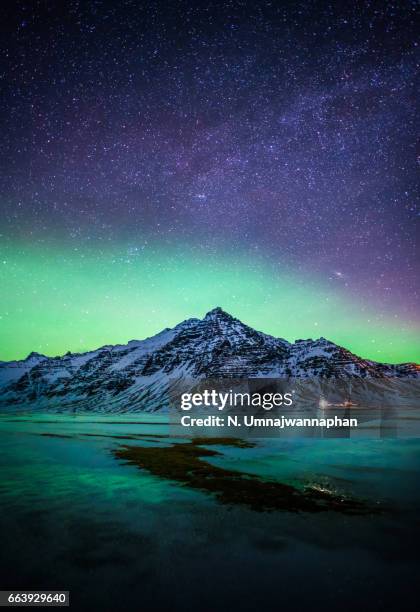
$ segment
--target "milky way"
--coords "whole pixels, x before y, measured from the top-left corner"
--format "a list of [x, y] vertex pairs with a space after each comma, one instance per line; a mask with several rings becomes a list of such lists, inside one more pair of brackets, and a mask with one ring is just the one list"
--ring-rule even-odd
[[0, 308], [1, 358], [20, 357], [33, 349], [51, 354], [144, 336], [220, 305], [259, 329], [288, 338], [326, 336], [367, 357], [399, 361], [419, 358], [418, 255], [415, 234], [420, 212], [416, 201], [415, 100], [416, 46], [414, 32], [416, 3], [240, 2], [69, 2], [17, 2], [2, 8], [1, 124], [0, 181], [3, 298]]

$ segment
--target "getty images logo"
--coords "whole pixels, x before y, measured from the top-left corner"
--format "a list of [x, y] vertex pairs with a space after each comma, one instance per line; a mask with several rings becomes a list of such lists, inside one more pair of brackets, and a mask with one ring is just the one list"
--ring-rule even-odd
[[266, 410], [270, 410], [275, 407], [284, 406], [291, 406], [293, 403], [292, 393], [246, 393], [234, 392], [230, 390], [227, 392], [220, 392], [214, 389], [193, 393], [183, 393], [181, 396], [181, 410], [188, 411], [195, 407], [203, 407], [215, 408], [221, 411], [226, 408], [243, 407], [261, 407]]

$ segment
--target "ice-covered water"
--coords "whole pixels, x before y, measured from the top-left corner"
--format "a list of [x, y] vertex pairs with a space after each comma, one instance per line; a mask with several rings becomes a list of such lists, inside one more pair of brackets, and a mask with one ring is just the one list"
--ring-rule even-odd
[[414, 592], [420, 569], [418, 550], [420, 495], [420, 439], [321, 439], [259, 440], [255, 448], [220, 448], [221, 455], [209, 459], [213, 464], [302, 487], [311, 486], [356, 497], [385, 509], [382, 513], [353, 516], [329, 512], [311, 514], [284, 511], [258, 512], [241, 505], [222, 505], [212, 496], [131, 466], [116, 459], [112, 451], [122, 445], [163, 445], [171, 443], [164, 417], [142, 416], [109, 417], [53, 415], [1, 415], [0, 419], [0, 589], [70, 589], [73, 609], [97, 609], [210, 610], [227, 609], [254, 610], [354, 608], [355, 604], [372, 611], [403, 602]]

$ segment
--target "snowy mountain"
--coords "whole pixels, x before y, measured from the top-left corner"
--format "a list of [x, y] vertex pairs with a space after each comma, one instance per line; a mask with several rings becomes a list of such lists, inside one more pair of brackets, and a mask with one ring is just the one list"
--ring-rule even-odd
[[162, 408], [164, 398], [181, 380], [251, 378], [285, 378], [296, 381], [303, 380], [318, 381], [328, 379], [375, 380], [375, 383], [386, 387], [390, 379], [400, 381], [401, 385], [420, 378], [420, 366], [411, 363], [396, 365], [384, 364], [362, 359], [343, 348], [323, 338], [316, 340], [299, 340], [294, 343], [259, 332], [244, 324], [219, 308], [215, 308], [202, 319], [189, 319], [174, 327], [142, 341], [133, 340], [126, 345], [107, 346], [82, 354], [68, 353], [60, 357], [48, 357], [32, 352], [24, 361], [0, 362], [0, 408], [72, 410], [129, 411], [154, 411]]

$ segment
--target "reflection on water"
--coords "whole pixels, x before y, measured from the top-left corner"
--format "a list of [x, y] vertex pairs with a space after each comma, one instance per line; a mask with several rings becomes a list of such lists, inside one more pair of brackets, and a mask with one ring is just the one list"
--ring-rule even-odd
[[346, 609], [359, 605], [374, 610], [406, 601], [420, 571], [417, 551], [420, 460], [420, 440], [376, 439], [324, 439], [254, 440], [256, 447], [222, 445], [202, 446], [219, 452], [205, 456], [206, 462], [225, 473], [243, 472], [301, 491], [310, 490], [340, 498], [360, 500], [372, 509], [376, 506], [387, 510], [352, 516], [338, 512], [256, 511], [242, 503], [220, 503], [216, 495], [165, 473], [128, 464], [115, 456], [124, 448], [159, 449], [140, 456], [169, 456], [161, 451], [179, 443], [189, 445], [187, 440], [168, 438], [169, 429], [163, 417], [71, 417], [62, 415], [12, 416], [0, 416], [0, 588], [70, 589], [73, 609], [92, 607], [113, 610], [126, 606], [138, 609], [265, 609], [269, 610], [338, 607]]

